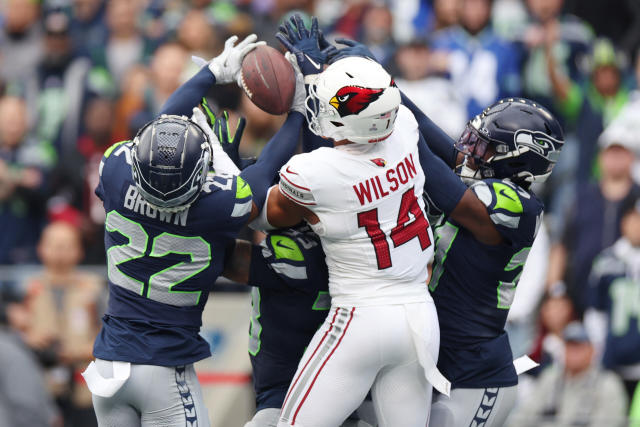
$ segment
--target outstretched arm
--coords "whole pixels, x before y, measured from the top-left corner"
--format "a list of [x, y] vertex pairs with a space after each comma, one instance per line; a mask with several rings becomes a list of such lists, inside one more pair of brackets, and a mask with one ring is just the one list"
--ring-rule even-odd
[[406, 106], [412, 113], [418, 123], [420, 132], [427, 142], [429, 148], [451, 168], [456, 167], [456, 152], [454, 148], [454, 140], [451, 138], [415, 105], [405, 94], [401, 92], [402, 104]]
[[216, 83], [221, 84], [231, 83], [237, 81], [244, 56], [256, 47], [266, 43], [262, 41], [256, 42], [257, 38], [256, 34], [251, 34], [236, 46], [235, 44], [239, 37], [233, 36], [226, 40], [224, 49], [222, 53], [208, 62], [201, 58], [193, 57], [194, 62], [202, 66], [200, 71], [175, 91], [164, 104], [160, 114], [183, 115], [190, 117], [193, 108], [198, 105], [208, 89]]
[[418, 144], [421, 166], [425, 174], [425, 191], [433, 203], [448, 216], [472, 233], [476, 239], [483, 243], [493, 245], [501, 243], [503, 239], [491, 220], [485, 206], [476, 196], [442, 160], [433, 154], [420, 134]]

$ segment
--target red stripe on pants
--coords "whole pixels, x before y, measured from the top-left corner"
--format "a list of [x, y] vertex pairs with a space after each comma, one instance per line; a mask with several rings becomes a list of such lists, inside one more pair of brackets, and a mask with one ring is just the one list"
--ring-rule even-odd
[[287, 394], [283, 403], [282, 408], [284, 410], [290, 394], [294, 390], [297, 383], [311, 361], [331, 330], [332, 330], [336, 317], [340, 308], [338, 307], [335, 312], [330, 324], [330, 328], [326, 332], [317, 346], [314, 350], [311, 356], [307, 361], [295, 380], [289, 390]]
[[350, 323], [353, 317], [353, 314], [355, 310], [355, 307], [353, 307], [350, 313], [349, 319], [336, 345], [333, 349], [329, 355], [325, 360], [316, 374], [312, 382], [295, 412], [292, 421], [292, 425], [296, 424], [295, 423], [296, 417], [314, 385], [320, 373], [333, 354], [340, 344], [344, 336], [345, 336]]

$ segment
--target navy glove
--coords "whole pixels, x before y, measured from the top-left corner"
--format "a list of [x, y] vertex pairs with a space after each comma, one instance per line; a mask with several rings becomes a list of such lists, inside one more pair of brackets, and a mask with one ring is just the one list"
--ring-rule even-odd
[[228, 112], [224, 111], [221, 117], [215, 118], [213, 128], [214, 133], [217, 136], [224, 151], [239, 169], [243, 169], [251, 164], [255, 163], [256, 158], [241, 158], [239, 154], [239, 147], [243, 132], [246, 126], [246, 119], [240, 116], [235, 131], [232, 137], [229, 127], [229, 119]]
[[337, 50], [329, 55], [329, 64], [332, 64], [338, 60], [341, 59], [352, 56], [366, 57], [377, 61], [374, 55], [367, 46], [363, 44], [350, 39], [342, 38], [336, 38], [336, 42], [347, 46], [347, 47]]
[[300, 15], [296, 13], [291, 19], [280, 26], [276, 37], [288, 51], [294, 54], [299, 65], [303, 76], [321, 73], [326, 63], [329, 55], [337, 52], [336, 48], [326, 41], [321, 31], [319, 31], [317, 18], [313, 17], [310, 31], [306, 28]]

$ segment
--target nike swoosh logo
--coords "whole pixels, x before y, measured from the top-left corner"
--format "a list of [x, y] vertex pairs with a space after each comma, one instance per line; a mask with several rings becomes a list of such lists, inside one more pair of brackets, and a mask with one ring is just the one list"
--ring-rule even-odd
[[283, 244], [282, 245], [282, 241], [278, 240], [276, 243], [276, 247], [277, 245], [278, 247], [290, 250], [292, 250], [294, 249], [290, 247]]
[[513, 201], [517, 201], [511, 197], [510, 196], [506, 194], [504, 189], [501, 189], [499, 192], [500, 195], [509, 199]]
[[286, 171], [286, 172], [292, 174], [296, 174], [297, 176], [297, 173], [292, 171], [291, 171], [289, 166], [287, 166]]
[[321, 69], [321, 65], [317, 63], [306, 54], [304, 55], [306, 58], [317, 70]]

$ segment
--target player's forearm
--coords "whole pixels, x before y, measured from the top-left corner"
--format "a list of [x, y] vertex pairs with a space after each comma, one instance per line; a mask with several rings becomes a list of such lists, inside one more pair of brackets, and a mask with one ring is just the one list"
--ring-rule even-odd
[[418, 147], [420, 163], [425, 175], [425, 184], [424, 189], [431, 200], [445, 215], [449, 215], [454, 209], [459, 202], [467, 188], [457, 175], [438, 157], [429, 149], [422, 135], [419, 135]]
[[163, 105], [160, 115], [164, 114], [173, 115], [183, 115], [190, 117], [192, 113], [192, 109], [199, 104], [202, 98], [210, 87], [216, 84], [216, 79], [209, 69], [205, 66], [195, 75], [176, 90]]
[[285, 122], [278, 132], [273, 136], [262, 151], [256, 163], [245, 168], [240, 175], [250, 186], [253, 196], [253, 201], [259, 210], [261, 210], [265, 201], [267, 192], [273, 182], [277, 172], [293, 155], [297, 147], [300, 132], [304, 119], [303, 114], [296, 112], [290, 112]]
[[412, 113], [418, 123], [420, 132], [428, 144], [429, 148], [451, 168], [455, 167], [456, 155], [454, 147], [454, 140], [451, 138], [415, 105], [405, 94], [401, 92], [402, 104], [406, 106]]
[[302, 142], [302, 146], [303, 152], [310, 152], [318, 148], [323, 147], [333, 147], [331, 140], [325, 139], [314, 134], [313, 134], [307, 126], [303, 126]]
[[237, 283], [246, 284], [248, 283], [250, 265], [251, 261], [252, 245], [250, 242], [244, 240], [236, 239], [233, 251], [227, 255], [224, 269], [222, 275], [228, 279]]

